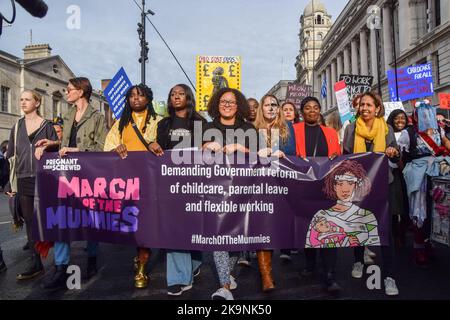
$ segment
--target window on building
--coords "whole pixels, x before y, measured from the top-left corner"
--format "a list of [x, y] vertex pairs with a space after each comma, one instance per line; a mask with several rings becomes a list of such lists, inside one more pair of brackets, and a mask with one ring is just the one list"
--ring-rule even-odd
[[435, 25], [436, 27], [440, 25], [441, 25], [441, 7], [440, 5], [441, 1], [439, 0], [435, 0], [434, 2], [435, 10], [434, 9], [435, 16], [434, 14], [435, 21]]
[[437, 52], [435, 52], [434, 57], [435, 57], [434, 62], [434, 67], [435, 71], [432, 73], [436, 75], [435, 77], [436, 77], [435, 81], [436, 85], [440, 85], [441, 83], [440, 65], [440, 60], [439, 53]]
[[58, 116], [59, 115], [58, 110], [58, 108], [60, 100], [56, 99], [58, 98], [53, 98], [52, 109], [52, 118], [54, 118]]
[[323, 24], [322, 16], [321, 15], [317, 15], [315, 23], [320, 25]]
[[1, 86], [0, 94], [1, 104], [0, 108], [1, 107], [0, 111], [5, 112], [9, 112], [9, 105], [10, 97], [9, 99], [10, 92], [10, 88], [9, 88], [5, 86]]
[[399, 38], [399, 26], [398, 7], [398, 1], [395, 6], [394, 13], [394, 39], [397, 56], [398, 58], [398, 54], [400, 51], [399, 47], [400, 49], [399, 43], [400, 45]]

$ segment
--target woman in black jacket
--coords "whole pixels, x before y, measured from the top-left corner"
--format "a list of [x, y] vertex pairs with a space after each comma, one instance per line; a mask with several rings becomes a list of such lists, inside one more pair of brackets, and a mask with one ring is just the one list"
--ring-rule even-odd
[[[167, 103], [168, 105], [169, 117], [165, 118], [158, 123], [157, 134], [157, 142], [160, 147], [155, 150], [160, 150], [159, 155], [163, 154], [163, 150], [194, 148], [201, 148], [202, 125], [207, 122], [195, 110], [195, 99], [192, 91], [186, 84], [176, 84], [169, 92]], [[198, 274], [202, 259], [201, 252], [185, 250], [167, 250], [166, 261], [167, 294], [173, 296], [177, 296], [192, 288], [193, 280], [193, 276]], [[200, 137], [194, 138], [199, 135]]]

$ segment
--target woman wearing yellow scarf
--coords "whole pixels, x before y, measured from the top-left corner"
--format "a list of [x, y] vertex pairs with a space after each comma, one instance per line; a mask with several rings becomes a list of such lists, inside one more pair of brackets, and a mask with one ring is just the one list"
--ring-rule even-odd
[[[358, 120], [346, 127], [343, 143], [343, 153], [347, 154], [371, 152], [384, 152], [392, 163], [399, 162], [400, 156], [394, 133], [393, 128], [386, 123], [384, 119], [384, 108], [380, 98], [375, 94], [370, 92], [362, 95], [359, 103]], [[382, 260], [382, 268], [384, 275], [385, 293], [388, 295], [399, 295], [398, 289], [392, 275], [393, 263], [393, 256], [392, 247], [381, 246]], [[364, 247], [356, 247], [354, 251], [355, 258], [355, 262], [352, 269], [352, 277], [357, 278], [361, 278], [363, 274], [364, 262]], [[393, 182], [393, 176], [389, 171], [389, 183]]]

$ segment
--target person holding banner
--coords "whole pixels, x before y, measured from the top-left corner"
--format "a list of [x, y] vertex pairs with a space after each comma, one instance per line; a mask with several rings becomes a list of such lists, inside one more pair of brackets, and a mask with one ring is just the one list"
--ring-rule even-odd
[[[396, 163], [400, 160], [400, 154], [394, 134], [393, 128], [387, 124], [383, 117], [384, 115], [384, 107], [379, 97], [370, 91], [362, 95], [360, 99], [359, 110], [359, 116], [355, 122], [348, 125], [345, 131], [343, 143], [344, 154], [362, 153], [369, 152], [384, 152], [391, 162]], [[394, 259], [392, 250], [392, 246], [381, 246], [383, 265], [385, 292], [388, 295], [398, 295], [399, 292], [392, 274], [393, 262]], [[355, 262], [352, 269], [352, 277], [357, 278], [362, 278], [364, 265], [364, 246], [359, 246], [354, 249]], [[389, 171], [389, 184], [393, 183], [393, 176], [391, 171]], [[388, 229], [391, 230], [391, 225]], [[393, 233], [389, 232], [390, 236]]]
[[[231, 88], [221, 88], [211, 98], [208, 103], [208, 114], [213, 118], [213, 122], [208, 123], [204, 126], [203, 139], [203, 149], [210, 152], [222, 152], [228, 154], [233, 154], [238, 151], [242, 153], [256, 152], [258, 149], [258, 135], [254, 126], [250, 123], [245, 121], [249, 113], [248, 103], [245, 97], [239, 90]], [[238, 259], [239, 252], [230, 253], [225, 251], [214, 251], [213, 256], [221, 287], [210, 296], [215, 300], [234, 300], [231, 290], [237, 287], [234, 277], [230, 274]]]
[[436, 117], [435, 109], [428, 100], [417, 102], [412, 117], [413, 125], [407, 129], [409, 138], [408, 152], [405, 155], [406, 165], [403, 172], [407, 188], [407, 193], [409, 201], [409, 214], [414, 226], [413, 230], [414, 234], [414, 260], [417, 266], [421, 268], [427, 268], [434, 255], [430, 239], [431, 229], [431, 223], [429, 206], [432, 202], [428, 192], [431, 184], [431, 177], [439, 176], [448, 174], [449, 159], [450, 153], [450, 141], [446, 136], [444, 131], [438, 124]]
[[291, 102], [287, 101], [282, 104], [281, 108], [284, 114], [284, 116], [286, 120], [291, 122], [292, 124], [300, 122], [300, 115], [298, 110], [295, 105]]
[[35, 242], [32, 238], [32, 225], [34, 213], [34, 207], [36, 176], [36, 159], [40, 159], [44, 151], [52, 147], [46, 147], [38, 145], [38, 141], [42, 139], [57, 140], [57, 136], [50, 122], [41, 117], [39, 110], [42, 99], [41, 95], [32, 90], [24, 90], [20, 97], [20, 106], [24, 114], [12, 128], [8, 146], [6, 158], [15, 160], [11, 163], [10, 180], [10, 191], [6, 192], [10, 197], [17, 197], [21, 213], [25, 222], [27, 234], [27, 238], [31, 253], [31, 258], [24, 271], [17, 274], [16, 280], [24, 280], [31, 279], [43, 273], [44, 271], [40, 256], [35, 247]]
[[[319, 124], [321, 107], [320, 103], [316, 97], [307, 97], [301, 101], [301, 110], [304, 122], [298, 123], [294, 125], [295, 138], [296, 144], [296, 155], [303, 158], [310, 157], [327, 157], [331, 159], [341, 154], [341, 150], [337, 133], [334, 129], [323, 126]], [[335, 273], [337, 258], [337, 252], [335, 248], [321, 248], [317, 249], [309, 247], [304, 249], [306, 261], [306, 267], [301, 271], [302, 276], [307, 277], [311, 276], [314, 271], [316, 263], [316, 255], [318, 251], [324, 264], [325, 272], [324, 283], [328, 293], [337, 292], [341, 290], [335, 279]]]
[[[284, 114], [281, 109], [277, 98], [272, 95], [265, 95], [261, 100], [261, 108], [258, 109], [255, 123], [255, 127], [259, 130], [259, 134], [264, 137], [265, 147], [260, 147], [258, 154], [265, 157], [274, 156], [280, 158], [285, 157], [285, 155], [295, 155], [295, 136], [292, 123], [284, 118]], [[262, 250], [257, 252], [257, 257], [262, 283], [263, 292], [269, 292], [275, 289], [272, 273], [272, 250]], [[282, 249], [281, 253], [290, 260], [291, 249]]]
[[[163, 150], [197, 148], [201, 148], [201, 145], [195, 145], [196, 141], [202, 142], [202, 138], [196, 139], [195, 136], [202, 134], [201, 125], [205, 124], [206, 120], [199, 114], [195, 110], [195, 97], [191, 89], [185, 84], [176, 84], [169, 92], [167, 103], [168, 107], [169, 116], [160, 121], [157, 128], [157, 143]], [[192, 288], [193, 281], [193, 277], [199, 273], [202, 260], [202, 253], [197, 251], [167, 250], [166, 257], [166, 268], [167, 294], [171, 296], [180, 296], [183, 292]], [[196, 132], [195, 128], [199, 129]]]
[[[122, 159], [126, 159], [128, 151], [149, 151], [156, 155], [163, 155], [162, 147], [156, 142], [157, 132], [157, 125], [161, 118], [155, 111], [152, 104], [153, 98], [153, 93], [150, 88], [144, 84], [140, 84], [131, 87], [126, 93], [124, 110], [119, 121], [115, 123], [108, 133], [105, 142], [104, 151], [116, 151]], [[151, 248], [137, 248], [138, 256], [134, 258], [135, 270], [134, 283], [136, 288], [142, 289], [148, 287], [148, 276], [146, 272], [146, 266], [150, 257]]]
[[[89, 103], [92, 92], [92, 87], [89, 79], [82, 77], [69, 79], [66, 94], [67, 103], [74, 105], [63, 116], [63, 134], [61, 142], [57, 141], [60, 146], [59, 155], [62, 157], [73, 152], [98, 152], [103, 150], [106, 132], [105, 131], [105, 120], [103, 114], [97, 110]], [[43, 288], [47, 290], [54, 290], [66, 288], [66, 283], [67, 275], [66, 271], [70, 261], [70, 243], [62, 242], [55, 242], [54, 246], [55, 266], [55, 272], [48, 280], [43, 283]], [[97, 273], [97, 258], [98, 242], [88, 242], [87, 247], [88, 257], [86, 278], [90, 278]], [[43, 140], [38, 142], [44, 146], [51, 145], [52, 141]]]

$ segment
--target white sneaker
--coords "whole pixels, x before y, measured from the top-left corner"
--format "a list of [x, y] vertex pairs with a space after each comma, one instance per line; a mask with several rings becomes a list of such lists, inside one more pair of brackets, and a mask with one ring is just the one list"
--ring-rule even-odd
[[376, 258], [376, 253], [370, 250], [369, 247], [366, 246], [365, 249], [365, 253], [366, 251], [368, 255], [372, 258]]
[[384, 280], [385, 290], [385, 294], [389, 296], [395, 296], [399, 294], [399, 291], [396, 285], [395, 280], [390, 277], [388, 277]]
[[246, 259], [248, 258], [242, 257], [241, 256], [237, 262], [238, 265], [246, 266], [250, 266], [250, 261], [248, 260]]
[[364, 253], [364, 264], [367, 265], [373, 265], [375, 262], [370, 255], [369, 251], [371, 251], [367, 249], [367, 251], [365, 248]]
[[286, 254], [282, 254], [278, 257], [280, 257], [280, 259], [287, 261], [291, 261], [292, 259], [290, 255]]
[[362, 278], [364, 265], [360, 262], [356, 262], [358, 263], [354, 263], [353, 265], [351, 274], [353, 278]]
[[231, 274], [230, 276], [230, 290], [235, 290], [237, 287], [237, 282], [236, 282], [234, 277]]
[[216, 292], [212, 294], [211, 298], [213, 299], [211, 300], [234, 300], [232, 293], [228, 290], [224, 288], [219, 288]]

